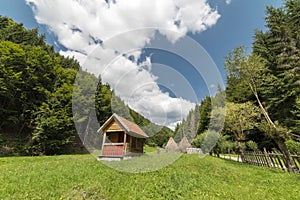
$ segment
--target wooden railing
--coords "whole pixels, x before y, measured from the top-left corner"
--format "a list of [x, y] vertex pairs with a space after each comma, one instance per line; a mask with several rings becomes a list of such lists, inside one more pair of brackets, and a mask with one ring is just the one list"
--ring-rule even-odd
[[[264, 166], [276, 168], [279, 168], [283, 170], [287, 170], [287, 168], [283, 154], [275, 152], [259, 151], [254, 151], [250, 152], [244, 152], [244, 160], [241, 160], [240, 156], [237, 157], [228, 155], [226, 156], [220, 156], [224, 158], [237, 161], [251, 164], [260, 166]], [[291, 155], [291, 156], [295, 163], [299, 171], [300, 168], [300, 155]]]
[[[243, 162], [244, 162], [260, 166], [265, 166], [283, 169], [283, 170], [287, 170], [287, 165], [286, 167], [285, 160], [283, 154], [274, 152], [269, 152], [265, 151], [263, 152], [259, 151], [256, 151], [252, 152], [246, 152], [244, 153], [245, 157]], [[297, 168], [300, 169], [300, 156], [298, 155], [291, 155], [291, 156], [295, 163]]]
[[124, 144], [122, 143], [104, 143], [104, 145], [102, 151], [102, 156], [108, 156], [115, 157], [119, 157], [124, 155]]

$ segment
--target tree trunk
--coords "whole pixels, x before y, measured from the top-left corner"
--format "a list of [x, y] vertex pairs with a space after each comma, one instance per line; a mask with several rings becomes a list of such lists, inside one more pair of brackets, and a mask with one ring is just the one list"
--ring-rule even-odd
[[292, 157], [291, 156], [290, 152], [288, 150], [286, 145], [284, 141], [284, 139], [277, 139], [277, 141], [275, 140], [278, 146], [282, 153], [284, 158], [285, 166], [286, 166], [288, 171], [290, 172], [297, 173], [299, 172], [299, 170], [294, 161]]
[[22, 145], [23, 141], [22, 142], [23, 137], [22, 136], [22, 132], [26, 124], [26, 122], [23, 122], [19, 130], [18, 131], [18, 140], [19, 144], [18, 145], [20, 149], [22, 149]]
[[[272, 134], [272, 137], [278, 146], [283, 155], [285, 164], [289, 172], [297, 173], [300, 172], [291, 156], [290, 152], [289, 152], [285, 143], [285, 139], [282, 137], [278, 136], [276, 132]], [[275, 131], [277, 131], [277, 127], [276, 126], [270, 117], [267, 111], [261, 102], [259, 97], [255, 86], [250, 85], [252, 91], [256, 98], [260, 108], [268, 124], [270, 124], [273, 128], [274, 126]]]
[[88, 118], [88, 120], [84, 134], [83, 143], [83, 145], [86, 145], [87, 144], [87, 140], [90, 139], [88, 137], [89, 133], [90, 129], [89, 131], [91, 120], [91, 113], [90, 111]]
[[253, 93], [256, 98], [260, 108], [267, 122], [267, 123], [271, 124], [275, 129], [275, 125], [269, 116], [268, 113], [261, 102], [257, 92], [255, 87], [254, 89], [252, 86], [250, 86]]
[[243, 158], [245, 158], [244, 155], [243, 149], [242, 149], [240, 141], [237, 142], [238, 148], [238, 153], [241, 157], [242, 162], [244, 162], [245, 159]]

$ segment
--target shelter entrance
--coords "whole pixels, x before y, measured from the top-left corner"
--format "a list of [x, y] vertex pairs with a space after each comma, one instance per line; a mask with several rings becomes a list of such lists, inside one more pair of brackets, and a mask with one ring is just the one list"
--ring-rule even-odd
[[113, 132], [107, 132], [106, 135], [107, 140], [105, 141], [108, 143], [123, 143], [124, 141], [124, 136], [125, 132], [123, 131], [115, 131]]

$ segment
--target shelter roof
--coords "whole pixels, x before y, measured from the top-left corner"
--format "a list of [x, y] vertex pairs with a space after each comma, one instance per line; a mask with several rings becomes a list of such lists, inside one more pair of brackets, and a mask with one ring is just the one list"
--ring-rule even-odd
[[110, 125], [113, 120], [115, 120], [123, 129], [126, 133], [134, 137], [141, 138], [148, 138], [149, 136], [136, 124], [124, 118], [119, 116], [115, 113], [98, 129], [97, 133], [101, 132], [103, 133], [106, 128]]

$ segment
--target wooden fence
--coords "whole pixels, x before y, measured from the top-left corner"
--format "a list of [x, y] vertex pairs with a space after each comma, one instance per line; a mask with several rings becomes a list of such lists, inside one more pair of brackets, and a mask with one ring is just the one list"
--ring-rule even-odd
[[[244, 155], [245, 156], [243, 162], [244, 162], [260, 166], [265, 166], [283, 169], [283, 170], [287, 170], [287, 165], [286, 167], [285, 160], [283, 154], [279, 153], [271, 152], [267, 152], [266, 150], [262, 152], [261, 151], [249, 152], [245, 152]], [[297, 168], [300, 169], [300, 156], [298, 155], [291, 155], [291, 156], [295, 163]]]
[[187, 154], [203, 154], [203, 153], [201, 149], [202, 148], [186, 148]]

